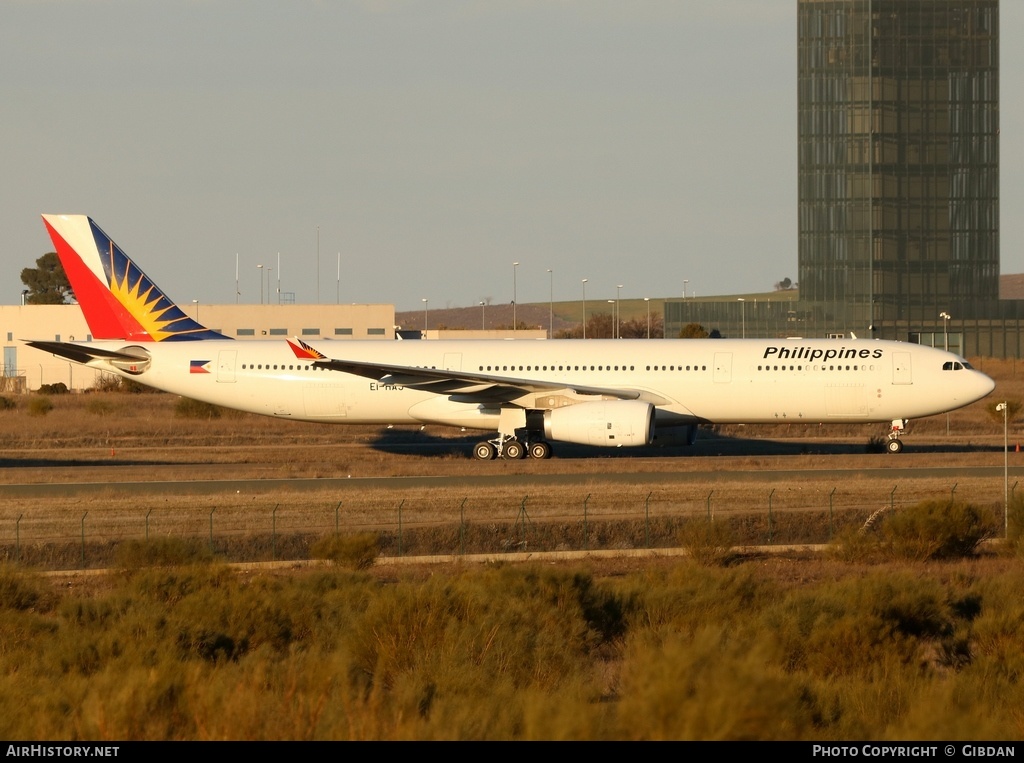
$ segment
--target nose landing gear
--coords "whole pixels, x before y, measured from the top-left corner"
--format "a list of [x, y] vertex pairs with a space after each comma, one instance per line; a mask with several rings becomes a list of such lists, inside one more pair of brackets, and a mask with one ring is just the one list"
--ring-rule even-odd
[[893, 420], [886, 445], [886, 449], [890, 453], [896, 454], [902, 452], [903, 448], [903, 442], [899, 439], [904, 432], [907, 422], [905, 419]]

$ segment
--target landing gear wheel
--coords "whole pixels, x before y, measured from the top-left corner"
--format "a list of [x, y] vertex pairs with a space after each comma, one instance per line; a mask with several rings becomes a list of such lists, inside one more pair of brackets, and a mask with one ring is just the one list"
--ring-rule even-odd
[[538, 441], [530, 444], [528, 451], [530, 457], [536, 459], [546, 459], [551, 457], [551, 447], [546, 441]]
[[897, 439], [891, 439], [886, 443], [887, 451], [890, 453], [897, 454], [903, 451], [903, 444], [901, 440]]
[[506, 442], [503, 449], [503, 458], [510, 460], [517, 460], [523, 457], [525, 452], [525, 449], [522, 443], [513, 439]]
[[474, 457], [480, 460], [493, 460], [496, 455], [496, 448], [490, 442], [485, 441], [475, 444], [473, 453]]

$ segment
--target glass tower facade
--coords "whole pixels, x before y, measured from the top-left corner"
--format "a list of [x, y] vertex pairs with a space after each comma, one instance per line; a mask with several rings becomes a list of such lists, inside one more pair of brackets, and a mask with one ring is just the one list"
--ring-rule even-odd
[[943, 311], [961, 319], [999, 314], [999, 153], [998, 0], [798, 0], [798, 51], [799, 319], [807, 335], [851, 331], [899, 340], [925, 326], [934, 326]]

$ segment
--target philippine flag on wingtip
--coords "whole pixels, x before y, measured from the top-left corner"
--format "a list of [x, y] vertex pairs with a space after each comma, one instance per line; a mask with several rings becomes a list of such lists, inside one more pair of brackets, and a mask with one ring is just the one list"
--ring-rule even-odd
[[210, 373], [208, 366], [211, 361], [209, 360], [190, 360], [190, 373], [197, 374]]

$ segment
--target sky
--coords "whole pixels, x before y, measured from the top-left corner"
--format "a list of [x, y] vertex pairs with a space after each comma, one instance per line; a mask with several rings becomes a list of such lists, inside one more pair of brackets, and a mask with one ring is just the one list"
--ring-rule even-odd
[[[0, 6], [0, 221], [7, 244], [0, 250], [0, 304], [20, 303], [21, 271], [53, 248], [39, 216], [44, 213], [88, 214], [178, 304], [277, 301], [277, 290], [301, 303], [388, 303], [402, 310], [499, 304], [594, 299], [725, 295], [770, 291], [784, 277], [797, 281], [796, 0], [4, 0]], [[1024, 46], [1006, 44], [1024, 32], [1024, 2], [1001, 2], [1001, 271], [1024, 273], [1024, 97]]]

